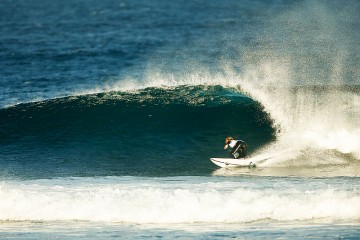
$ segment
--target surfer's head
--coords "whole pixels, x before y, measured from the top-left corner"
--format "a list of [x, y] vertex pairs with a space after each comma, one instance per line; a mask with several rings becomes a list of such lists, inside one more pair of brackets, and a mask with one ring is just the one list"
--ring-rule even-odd
[[229, 141], [234, 140], [233, 137], [229, 136], [230, 137], [226, 137], [225, 142], [226, 143], [231, 142]]

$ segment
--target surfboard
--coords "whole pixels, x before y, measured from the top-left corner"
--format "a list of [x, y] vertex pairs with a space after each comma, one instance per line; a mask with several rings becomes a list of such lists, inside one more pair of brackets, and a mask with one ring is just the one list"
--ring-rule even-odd
[[256, 166], [255, 162], [250, 158], [251, 159], [246, 159], [242, 158], [238, 159], [226, 158], [210, 158], [211, 161], [215, 164], [221, 167], [251, 167]]
[[279, 154], [269, 153], [261, 153], [263, 154], [258, 154], [244, 158], [235, 159], [231, 158], [210, 158], [211, 161], [218, 166], [223, 167], [221, 168], [234, 167], [254, 167], [258, 164], [264, 163], [266, 161], [274, 158]]

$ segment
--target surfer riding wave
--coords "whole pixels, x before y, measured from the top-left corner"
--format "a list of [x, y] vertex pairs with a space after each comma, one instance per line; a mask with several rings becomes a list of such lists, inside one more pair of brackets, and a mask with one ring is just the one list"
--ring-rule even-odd
[[236, 140], [232, 138], [234, 137], [227, 137], [226, 136], [224, 149], [226, 149], [229, 147], [232, 149], [230, 153], [230, 157], [236, 159], [240, 158], [244, 158], [246, 157], [247, 149], [247, 143], [241, 140]]

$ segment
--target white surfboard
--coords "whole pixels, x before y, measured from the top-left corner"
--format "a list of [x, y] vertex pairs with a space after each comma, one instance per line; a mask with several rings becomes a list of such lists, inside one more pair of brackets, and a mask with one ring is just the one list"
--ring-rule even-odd
[[211, 161], [215, 164], [221, 167], [248, 167], [255, 166], [255, 162], [252, 162], [251, 159], [246, 159], [242, 158], [238, 159], [226, 158], [210, 158]]

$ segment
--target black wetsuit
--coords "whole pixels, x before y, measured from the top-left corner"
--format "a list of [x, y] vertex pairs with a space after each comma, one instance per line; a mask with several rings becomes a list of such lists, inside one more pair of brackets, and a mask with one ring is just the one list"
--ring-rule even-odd
[[237, 141], [233, 148], [232, 149], [230, 153], [230, 156], [233, 158], [244, 158], [246, 156], [247, 152], [247, 145], [244, 141], [240, 140], [231, 140], [233, 141]]

